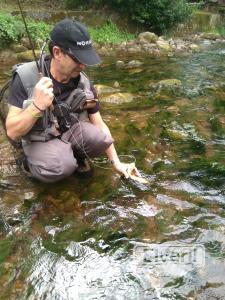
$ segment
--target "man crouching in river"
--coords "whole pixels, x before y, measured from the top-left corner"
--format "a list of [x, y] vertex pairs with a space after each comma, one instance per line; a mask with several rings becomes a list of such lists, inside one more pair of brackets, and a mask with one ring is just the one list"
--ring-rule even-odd
[[[104, 122], [99, 111], [100, 107], [96, 92], [88, 77], [83, 72], [87, 66], [92, 66], [100, 63], [100, 58], [93, 48], [88, 31], [84, 25], [75, 21], [66, 19], [56, 24], [51, 33], [49, 47], [50, 55], [46, 55], [40, 62], [43, 76], [40, 80], [38, 74], [37, 67], [34, 62], [24, 64], [18, 67], [14, 74], [11, 86], [9, 101], [10, 108], [6, 121], [7, 134], [10, 139], [15, 140], [21, 139], [26, 161], [26, 166], [34, 177], [43, 182], [56, 182], [70, 176], [86, 158], [92, 158], [100, 155], [105, 152], [116, 171], [127, 178], [133, 173], [139, 175], [134, 163], [129, 167], [120, 161], [113, 143], [113, 139], [107, 126]], [[90, 122], [84, 121], [86, 115]]]

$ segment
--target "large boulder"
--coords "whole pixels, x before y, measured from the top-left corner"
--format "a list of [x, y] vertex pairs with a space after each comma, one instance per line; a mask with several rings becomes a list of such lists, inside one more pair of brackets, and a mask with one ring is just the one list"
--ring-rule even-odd
[[158, 39], [156, 42], [157, 45], [159, 49], [163, 51], [164, 52], [171, 52], [172, 50], [172, 48], [168, 41], [166, 41], [163, 39]]
[[149, 32], [142, 32], [144, 33], [140, 33], [138, 36], [138, 40], [141, 42], [156, 43], [157, 39], [158, 41], [158, 37], [155, 33]]

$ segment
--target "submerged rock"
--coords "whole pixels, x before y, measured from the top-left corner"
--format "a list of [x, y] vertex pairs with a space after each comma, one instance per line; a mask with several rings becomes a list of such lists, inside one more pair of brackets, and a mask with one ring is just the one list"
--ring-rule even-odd
[[135, 68], [139, 67], [139, 66], [143, 65], [143, 62], [142, 62], [138, 60], [133, 60], [129, 62], [125, 67], [126, 69]]
[[112, 87], [105, 85], [100, 84], [96, 84], [95, 87], [99, 96], [106, 94], [110, 94], [115, 93], [120, 91], [119, 86], [117, 87]]
[[173, 87], [181, 87], [182, 85], [181, 81], [177, 79], [167, 79], [159, 81], [159, 83], [158, 83], [160, 87], [170, 88]]
[[150, 81], [148, 86], [150, 89], [151, 95], [154, 96], [155, 96], [160, 99], [168, 99], [164, 97], [167, 96], [174, 96], [181, 95], [181, 94], [183, 91], [183, 87], [181, 81], [177, 79], [164, 79], [166, 80], [162, 80], [156, 83], [152, 83], [152, 81]]
[[173, 128], [166, 128], [164, 132], [164, 136], [165, 135], [173, 140], [178, 141], [186, 141], [188, 139], [189, 135], [184, 131]]
[[135, 96], [133, 94], [129, 93], [113, 93], [115, 94], [107, 95], [103, 95], [101, 98], [101, 102], [116, 104], [120, 104], [132, 102], [135, 98]]
[[124, 61], [120, 61], [120, 60], [116, 62], [116, 67], [119, 68], [123, 68], [125, 66], [125, 62]]

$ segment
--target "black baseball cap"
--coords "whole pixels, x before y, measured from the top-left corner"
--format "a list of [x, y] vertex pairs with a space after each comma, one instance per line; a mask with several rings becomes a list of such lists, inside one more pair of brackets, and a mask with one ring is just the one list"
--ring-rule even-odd
[[72, 55], [80, 62], [85, 65], [90, 66], [96, 65], [100, 63], [101, 59], [92, 46], [92, 42], [89, 34], [86, 27], [80, 22], [69, 19], [64, 19], [56, 24], [50, 34], [51, 41], [56, 45], [65, 49]]

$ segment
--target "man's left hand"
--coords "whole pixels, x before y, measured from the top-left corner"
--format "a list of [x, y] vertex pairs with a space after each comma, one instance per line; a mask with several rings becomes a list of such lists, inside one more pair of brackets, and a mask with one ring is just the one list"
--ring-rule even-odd
[[118, 163], [114, 163], [114, 167], [117, 172], [122, 175], [126, 178], [128, 178], [132, 175], [134, 175], [140, 177], [141, 177], [141, 176], [135, 165], [135, 163], [126, 163], [116, 162]]

